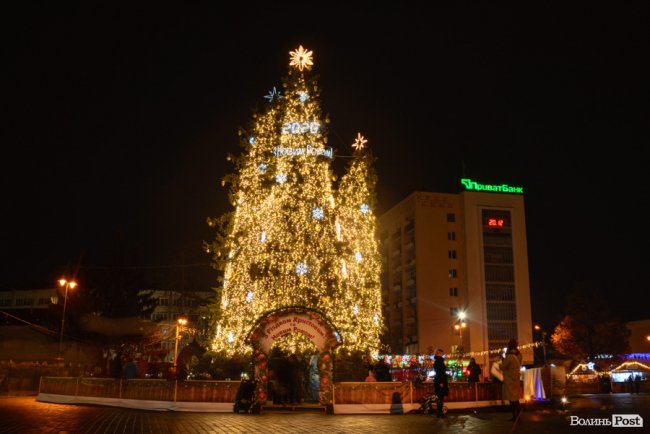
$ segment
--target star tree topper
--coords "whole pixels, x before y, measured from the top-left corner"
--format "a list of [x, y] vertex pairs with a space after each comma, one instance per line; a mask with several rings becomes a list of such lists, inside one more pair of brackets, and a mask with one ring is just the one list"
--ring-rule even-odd
[[355, 141], [352, 145], [352, 147], [356, 150], [360, 150], [364, 148], [367, 141], [359, 132], [358, 135]]
[[289, 66], [295, 66], [301, 71], [304, 69], [310, 69], [313, 64], [312, 58], [313, 54], [313, 51], [308, 51], [300, 45], [298, 49], [294, 51], [290, 51], [291, 61]]

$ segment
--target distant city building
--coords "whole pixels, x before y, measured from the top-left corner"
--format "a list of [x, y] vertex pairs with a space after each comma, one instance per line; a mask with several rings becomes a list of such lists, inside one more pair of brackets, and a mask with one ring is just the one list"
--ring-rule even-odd
[[196, 337], [204, 338], [208, 336], [210, 323], [209, 318], [208, 306], [214, 303], [216, 291], [185, 291], [163, 290], [141, 290], [140, 295], [149, 294], [155, 306], [152, 312], [145, 318], [160, 325], [161, 338], [156, 347], [166, 353], [165, 361], [171, 361], [173, 357], [173, 351], [175, 343], [176, 322], [178, 318], [186, 318], [188, 322], [179, 338], [179, 349], [190, 343]]
[[19, 290], [0, 291], [0, 310], [21, 310], [48, 309], [53, 304], [57, 304], [59, 296], [56, 288], [49, 288], [45, 289]]
[[[456, 194], [415, 192], [383, 214], [379, 219], [380, 246], [383, 259], [382, 292], [384, 316], [389, 329], [382, 342], [389, 343], [392, 354], [421, 354], [430, 349], [442, 348], [449, 353], [474, 353], [478, 363], [486, 364], [494, 355], [487, 352], [505, 347], [510, 339], [517, 339], [520, 345], [532, 344], [532, 323], [524, 203], [523, 196], [520, 189], [485, 186], [472, 192], [466, 184], [466, 191]], [[533, 348], [523, 348], [524, 363], [533, 363]]]

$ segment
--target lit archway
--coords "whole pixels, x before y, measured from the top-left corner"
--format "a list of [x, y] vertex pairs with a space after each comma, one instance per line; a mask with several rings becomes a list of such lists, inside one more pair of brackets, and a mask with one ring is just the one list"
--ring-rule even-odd
[[341, 343], [338, 331], [325, 316], [313, 309], [302, 307], [288, 307], [272, 311], [262, 316], [252, 329], [247, 338], [253, 349], [253, 361], [254, 375], [257, 382], [254, 397], [254, 408], [259, 409], [267, 400], [269, 354], [276, 342], [288, 334], [298, 333], [309, 339], [319, 351], [319, 363], [318, 368], [320, 381], [319, 398], [320, 405], [332, 406], [333, 394], [332, 376], [333, 370], [333, 350]]

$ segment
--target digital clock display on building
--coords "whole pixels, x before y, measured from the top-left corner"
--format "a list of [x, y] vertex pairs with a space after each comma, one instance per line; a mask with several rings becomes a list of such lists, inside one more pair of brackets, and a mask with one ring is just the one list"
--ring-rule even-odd
[[505, 219], [501, 218], [489, 217], [487, 219], [487, 226], [492, 227], [504, 227], [505, 225]]

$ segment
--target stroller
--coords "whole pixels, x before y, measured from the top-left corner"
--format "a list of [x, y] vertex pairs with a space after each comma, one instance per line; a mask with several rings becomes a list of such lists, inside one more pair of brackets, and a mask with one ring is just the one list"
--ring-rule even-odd
[[253, 406], [253, 400], [256, 383], [256, 381], [246, 380], [242, 380], [235, 399], [234, 407], [233, 411], [236, 413], [252, 413], [253, 411], [252, 404]]
[[[433, 414], [437, 413], [437, 405], [438, 397], [433, 393], [422, 396], [419, 400], [420, 406], [409, 413], [422, 414]], [[446, 405], [443, 405], [442, 411], [445, 415], [448, 409]]]

